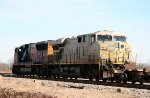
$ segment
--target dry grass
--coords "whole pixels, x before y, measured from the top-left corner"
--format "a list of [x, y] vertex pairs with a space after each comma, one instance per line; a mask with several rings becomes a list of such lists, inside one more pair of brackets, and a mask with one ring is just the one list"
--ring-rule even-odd
[[12, 65], [1, 63], [0, 64], [0, 71], [7, 71], [12, 70]]
[[22, 92], [17, 92], [12, 89], [0, 88], [0, 98], [55, 98], [57, 97], [53, 97], [46, 95], [45, 95], [41, 93], [36, 93]]

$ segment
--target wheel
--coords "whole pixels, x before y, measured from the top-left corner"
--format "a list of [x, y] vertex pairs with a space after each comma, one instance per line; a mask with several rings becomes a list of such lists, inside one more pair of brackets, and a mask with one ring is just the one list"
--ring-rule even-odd
[[132, 84], [135, 84], [137, 82], [133, 81], [132, 80]]
[[75, 80], [77, 80], [77, 77], [75, 77]]
[[56, 78], [56, 76], [57, 75], [53, 74], [53, 78]]
[[143, 85], [143, 82], [140, 82], [140, 85]]
[[99, 82], [99, 76], [96, 76], [96, 81]]
[[143, 85], [143, 81], [140, 81], [140, 85]]
[[128, 77], [127, 73], [124, 73], [123, 76], [123, 83], [127, 83]]
[[68, 77], [63, 77], [63, 79], [68, 79]]
[[113, 77], [110, 78], [111, 83], [115, 82], [114, 81]]
[[124, 79], [123, 82], [124, 83], [126, 84], [127, 82], [128, 81]]
[[60, 75], [58, 73], [57, 75], [57, 79], [60, 79]]
[[105, 78], [103, 78], [103, 82], [107, 82], [107, 79]]
[[93, 80], [92, 76], [89, 76], [89, 80], [92, 81]]
[[119, 80], [115, 82], [120, 83], [121, 83], [121, 80]]

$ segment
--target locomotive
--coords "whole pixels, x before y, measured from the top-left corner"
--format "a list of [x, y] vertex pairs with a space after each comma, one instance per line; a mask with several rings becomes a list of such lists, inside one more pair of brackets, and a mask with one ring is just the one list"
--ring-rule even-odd
[[94, 79], [97, 81], [101, 80], [105, 81], [109, 80], [112, 82], [114, 81], [119, 82], [124, 81], [122, 82], [127, 82], [127, 76], [129, 72], [125, 72], [127, 71], [126, 65], [130, 63], [131, 61], [131, 45], [126, 41], [127, 37], [122, 33], [105, 30], [103, 31], [99, 31], [87, 34], [79, 35], [75, 37], [69, 38], [62, 38], [55, 40], [50, 40], [34, 43], [25, 44], [16, 48], [15, 49], [14, 61], [13, 68], [12, 70], [13, 74], [22, 75], [33, 75], [50, 77], [57, 78], [65, 78], [63, 79], [71, 78], [69, 79], [75, 78], [73, 79], [82, 78], [87, 78], [92, 81]]

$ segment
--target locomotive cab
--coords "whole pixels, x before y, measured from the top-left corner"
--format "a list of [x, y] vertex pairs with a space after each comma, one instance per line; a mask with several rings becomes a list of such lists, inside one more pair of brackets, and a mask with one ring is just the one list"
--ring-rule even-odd
[[97, 32], [96, 35], [98, 44], [99, 42], [100, 50], [99, 52], [100, 56], [100, 60], [102, 67], [103, 70], [100, 71], [102, 71], [101, 73], [103, 77], [102, 77], [104, 80], [105, 81], [108, 79], [112, 80], [111, 81], [122, 82], [120, 81], [124, 78], [122, 77], [125, 70], [125, 66], [124, 66], [130, 59], [130, 45], [126, 42], [126, 38], [127, 38], [124, 34], [112, 32], [113, 31], [103, 31], [101, 32]]
[[29, 49], [28, 51], [29, 47], [29, 44], [25, 44], [25, 45], [15, 48], [15, 61], [13, 62], [17, 63], [24, 62], [28, 62], [30, 58], [29, 57], [29, 51], [28, 53]]

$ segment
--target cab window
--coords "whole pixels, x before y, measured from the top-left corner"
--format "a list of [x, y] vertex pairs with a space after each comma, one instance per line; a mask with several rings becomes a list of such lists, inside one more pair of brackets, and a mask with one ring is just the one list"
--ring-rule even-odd
[[81, 43], [81, 37], [78, 37], [78, 43]]
[[126, 41], [126, 37], [124, 36], [114, 36], [114, 40], [117, 41], [121, 41], [125, 42]]
[[97, 38], [98, 41], [112, 41], [112, 36], [110, 35], [98, 35]]
[[91, 38], [91, 43], [95, 42], [95, 35], [92, 35]]

